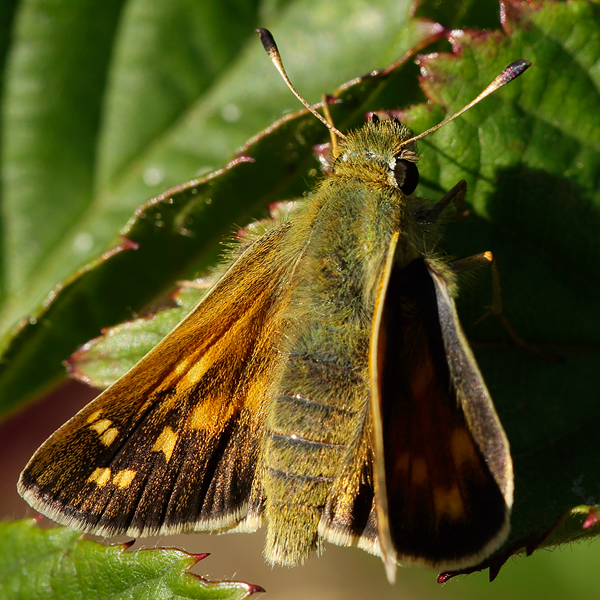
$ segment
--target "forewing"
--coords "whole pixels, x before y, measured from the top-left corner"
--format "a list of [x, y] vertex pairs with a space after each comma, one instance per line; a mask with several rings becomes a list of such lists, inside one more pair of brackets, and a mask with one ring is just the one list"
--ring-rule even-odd
[[372, 392], [374, 429], [381, 437], [375, 436], [375, 485], [379, 535], [384, 559], [387, 563], [386, 540], [390, 540], [398, 563], [428, 566], [439, 569], [454, 569], [478, 564], [503, 542], [508, 532], [510, 507], [512, 503], [512, 473], [508, 445], [484, 382], [462, 332], [447, 285], [444, 267], [434, 268], [422, 258], [403, 268], [396, 262], [391, 266], [388, 281], [378, 298], [371, 344]]
[[263, 235], [246, 249], [187, 318], [133, 368], [50, 437], [35, 454], [20, 477], [19, 491], [33, 507], [57, 521], [85, 531], [106, 535], [128, 534], [134, 537], [187, 530], [217, 530], [232, 527], [244, 517], [247, 530], [258, 525], [260, 508], [247, 515], [265, 410], [265, 394], [278, 358], [277, 348], [286, 301], [286, 285], [297, 254], [287, 244], [292, 224], [288, 221]]

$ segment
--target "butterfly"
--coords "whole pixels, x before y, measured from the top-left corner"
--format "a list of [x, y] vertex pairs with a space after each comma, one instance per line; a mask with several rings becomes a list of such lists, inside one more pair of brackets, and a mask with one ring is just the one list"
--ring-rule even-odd
[[[327, 542], [357, 546], [382, 557], [391, 581], [398, 562], [447, 570], [476, 565], [502, 545], [508, 535], [513, 494], [513, 472], [508, 442], [485, 384], [459, 322], [455, 306], [456, 275], [467, 263], [450, 263], [434, 251], [442, 235], [441, 213], [450, 202], [461, 203], [467, 186], [461, 181], [436, 204], [414, 194], [418, 180], [415, 136], [396, 120], [373, 119], [345, 136], [309, 107], [333, 132], [332, 158], [320, 185], [297, 208], [278, 217], [261, 234], [246, 233], [221, 266], [212, 287], [188, 316], [134, 367], [52, 435], [36, 452], [21, 475], [18, 490], [33, 507], [56, 521], [85, 532], [138, 537], [194, 531], [254, 531], [267, 521], [266, 559], [274, 564], [298, 565]], [[512, 64], [464, 110], [525, 70], [530, 64], [522, 60]], [[292, 89], [271, 36], [266, 30], [258, 30], [265, 48]], [[474, 263], [490, 262], [488, 252]]]

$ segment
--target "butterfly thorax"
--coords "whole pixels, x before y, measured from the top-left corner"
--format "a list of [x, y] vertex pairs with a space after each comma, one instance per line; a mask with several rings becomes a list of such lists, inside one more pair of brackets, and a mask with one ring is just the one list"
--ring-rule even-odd
[[[385, 225], [381, 230], [387, 234], [391, 231], [399, 232], [398, 258], [405, 266], [419, 256], [428, 255], [434, 251], [442, 234], [442, 224], [423, 218], [434, 204], [430, 201], [413, 194], [416, 184], [407, 186], [405, 166], [416, 165], [418, 158], [413, 143], [405, 144], [413, 135], [410, 129], [395, 120], [386, 120], [366, 123], [363, 127], [348, 133], [347, 137], [340, 145], [336, 158], [332, 161], [330, 174], [320, 191], [325, 202], [343, 202], [345, 206], [354, 202], [363, 203], [365, 213], [373, 209], [380, 214], [375, 220]], [[389, 240], [380, 239], [385, 248]]]

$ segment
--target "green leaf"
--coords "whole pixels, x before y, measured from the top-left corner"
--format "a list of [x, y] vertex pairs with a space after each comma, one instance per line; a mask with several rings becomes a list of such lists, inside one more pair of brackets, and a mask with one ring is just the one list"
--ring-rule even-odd
[[500, 7], [498, 3], [478, 0], [456, 0], [452, 2], [440, 2], [436, 0], [421, 0], [416, 6], [415, 15], [433, 20], [442, 24], [449, 29], [459, 28], [464, 29], [497, 29], [500, 24]]
[[40, 529], [33, 520], [0, 523], [0, 599], [5, 600], [20, 600], [50, 598], [60, 600], [96, 600], [114, 598], [164, 599], [241, 600], [264, 590], [258, 586], [237, 582], [211, 582], [187, 571], [206, 556], [194, 555], [175, 549], [156, 549], [127, 552], [129, 545], [106, 546], [83, 538], [80, 534], [64, 527]]

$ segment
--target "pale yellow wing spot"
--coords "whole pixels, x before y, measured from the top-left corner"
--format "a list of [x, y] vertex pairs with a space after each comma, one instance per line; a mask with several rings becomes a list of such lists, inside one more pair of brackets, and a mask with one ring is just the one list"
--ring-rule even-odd
[[118, 429], [113, 427], [107, 430], [101, 435], [100, 440], [101, 443], [106, 446], [110, 446], [114, 441], [118, 435], [119, 431]]
[[151, 451], [156, 452], [163, 452], [168, 463], [174, 450], [178, 437], [178, 435], [168, 426], [166, 426], [158, 437]]
[[102, 409], [101, 411], [100, 409], [95, 411], [87, 418], [86, 422], [88, 423], [92, 423], [98, 419], [101, 415], [102, 413]]
[[125, 489], [130, 486], [137, 472], [137, 471], [129, 469], [125, 469], [120, 471], [113, 476], [112, 483], [121, 489]]
[[457, 428], [452, 432], [451, 443], [451, 450], [456, 467], [460, 470], [465, 463], [469, 463], [472, 465], [477, 465], [477, 470], [479, 470], [479, 460], [472, 440], [468, 432], [463, 428]]
[[402, 473], [407, 473], [410, 468], [410, 452], [402, 452], [397, 458], [395, 464], [395, 474]]
[[108, 468], [98, 468], [88, 477], [88, 482], [92, 482], [96, 483], [100, 487], [104, 487], [109, 481], [111, 477], [111, 470]]
[[95, 431], [100, 435], [104, 433], [111, 425], [112, 423], [111, 421], [107, 419], [103, 419], [103, 420], [98, 421], [90, 425], [90, 429], [94, 430]]
[[439, 520], [443, 516], [447, 516], [454, 520], [463, 519], [465, 518], [465, 513], [464, 506], [458, 486], [455, 485], [448, 490], [438, 487], [434, 488], [433, 495], [436, 516]]
[[194, 362], [196, 358], [193, 354], [177, 362], [172, 372], [175, 377], [185, 376], [192, 367]]
[[196, 360], [194, 356], [177, 365], [175, 370], [177, 374], [183, 374], [179, 384], [185, 388], [190, 387], [198, 383], [203, 376], [213, 363], [218, 353], [209, 351], [201, 358]]
[[412, 462], [411, 476], [411, 480], [413, 484], [419, 486], [423, 486], [427, 484], [429, 480], [428, 469], [425, 459], [421, 458], [415, 458]]
[[[224, 406], [225, 402], [220, 398], [213, 397], [210, 401], [200, 402], [191, 413], [188, 421], [188, 425], [191, 429], [198, 430], [206, 430], [212, 423], [221, 422], [226, 422], [233, 412], [233, 406]], [[223, 414], [223, 408], [227, 411]]]
[[[205, 401], [198, 403], [189, 416], [187, 423], [188, 428], [194, 430], [206, 430], [211, 427], [211, 424], [226, 423], [231, 419], [237, 408], [235, 403], [231, 402], [229, 398], [220, 397], [215, 395], [209, 401]], [[245, 402], [245, 406], [254, 409], [258, 410], [263, 401], [264, 395], [264, 389], [267, 384], [266, 380], [256, 378], [253, 388], [248, 395]], [[260, 381], [265, 381], [264, 386], [259, 385]]]

